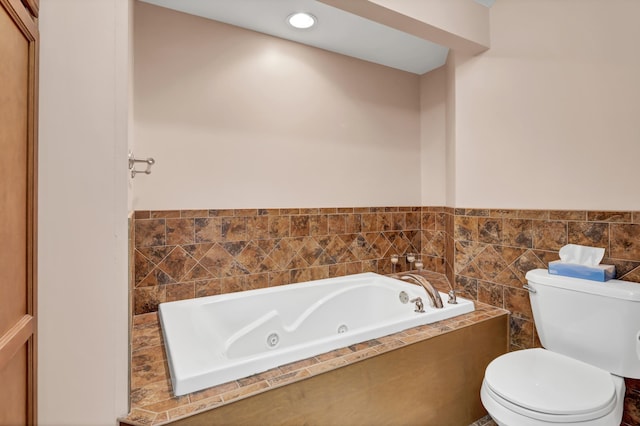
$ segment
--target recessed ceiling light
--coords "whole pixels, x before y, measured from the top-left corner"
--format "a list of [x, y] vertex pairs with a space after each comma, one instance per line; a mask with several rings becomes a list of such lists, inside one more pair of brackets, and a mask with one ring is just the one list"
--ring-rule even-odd
[[317, 19], [313, 15], [303, 12], [295, 13], [291, 15], [287, 18], [287, 22], [292, 26], [299, 29], [307, 29], [315, 25]]

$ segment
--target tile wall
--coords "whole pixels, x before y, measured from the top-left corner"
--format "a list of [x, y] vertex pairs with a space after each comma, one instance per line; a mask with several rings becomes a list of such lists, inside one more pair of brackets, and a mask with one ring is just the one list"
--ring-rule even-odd
[[[132, 275], [132, 307], [134, 315], [157, 311], [158, 303], [369, 271], [391, 273], [390, 255], [420, 252], [426, 269], [445, 274], [460, 292], [471, 298], [511, 311], [511, 350], [539, 346], [527, 293], [522, 287], [527, 270], [546, 267], [549, 261], [558, 259], [558, 249], [569, 242], [606, 248], [604, 263], [616, 264], [619, 278], [640, 282], [640, 212], [471, 209], [415, 206], [410, 207], [209, 210], [135, 211], [133, 224]], [[628, 380], [624, 425], [640, 424], [640, 381]], [[406, 270], [405, 258], [400, 258], [399, 269]]]
[[[391, 273], [390, 255], [410, 252], [423, 253], [425, 268], [444, 273], [444, 226], [442, 209], [414, 207], [385, 207], [379, 208], [265, 209], [154, 211], [136, 211], [134, 220], [133, 281], [133, 307], [135, 315], [156, 311], [158, 303], [250, 289], [286, 284], [369, 271], [384, 273]], [[407, 259], [401, 258], [398, 267], [405, 271]]]

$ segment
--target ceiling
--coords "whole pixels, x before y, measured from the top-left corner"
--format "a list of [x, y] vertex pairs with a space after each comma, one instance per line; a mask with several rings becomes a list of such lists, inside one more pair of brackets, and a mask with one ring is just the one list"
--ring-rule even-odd
[[[149, 3], [186, 13], [203, 17], [334, 52], [420, 75], [439, 67], [445, 63], [448, 52], [447, 48], [319, 2], [314, 0], [141, 0]], [[317, 25], [310, 29], [300, 30], [289, 26], [286, 22], [286, 18], [293, 13], [302, 11], [313, 14], [317, 19]], [[490, 8], [495, 0], [474, 0]]]

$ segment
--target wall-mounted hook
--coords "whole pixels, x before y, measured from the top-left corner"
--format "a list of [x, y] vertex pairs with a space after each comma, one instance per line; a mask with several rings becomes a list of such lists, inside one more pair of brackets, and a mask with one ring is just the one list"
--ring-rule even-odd
[[[147, 174], [147, 175], [151, 174], [151, 165], [155, 164], [155, 160], [151, 157], [144, 159], [136, 159], [133, 153], [131, 151], [128, 156], [128, 166], [131, 171], [131, 177], [134, 178], [136, 174], [141, 173]], [[137, 170], [133, 167], [135, 167], [135, 163], [146, 163], [146, 170]]]

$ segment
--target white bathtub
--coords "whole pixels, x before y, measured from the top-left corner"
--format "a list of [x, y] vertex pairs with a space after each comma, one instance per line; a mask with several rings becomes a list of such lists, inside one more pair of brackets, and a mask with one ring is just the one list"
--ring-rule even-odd
[[[373, 273], [363, 273], [348, 276], [160, 304], [159, 315], [164, 336], [174, 394], [178, 396], [255, 374], [282, 365], [336, 349], [466, 313], [474, 310], [473, 302], [459, 297], [457, 305], [447, 304], [447, 294], [441, 293], [445, 308], [440, 309], [430, 308], [426, 291], [420, 286]], [[425, 313], [414, 313], [414, 303], [401, 303], [399, 296], [401, 291], [408, 293], [409, 298], [421, 297], [425, 305]]]

